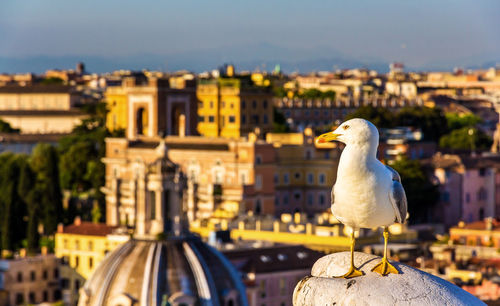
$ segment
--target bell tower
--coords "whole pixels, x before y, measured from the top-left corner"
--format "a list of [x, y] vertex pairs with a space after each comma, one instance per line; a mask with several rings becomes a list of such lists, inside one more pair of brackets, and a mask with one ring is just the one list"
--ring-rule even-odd
[[136, 178], [137, 182], [136, 209], [136, 216], [135, 237], [141, 239], [152, 239], [156, 238], [160, 235], [173, 236], [183, 235], [188, 231], [183, 202], [183, 194], [186, 184], [186, 179], [179, 166], [171, 161], [168, 157], [168, 149], [163, 139], [155, 150], [158, 158], [151, 163], [142, 165], [141, 170]]

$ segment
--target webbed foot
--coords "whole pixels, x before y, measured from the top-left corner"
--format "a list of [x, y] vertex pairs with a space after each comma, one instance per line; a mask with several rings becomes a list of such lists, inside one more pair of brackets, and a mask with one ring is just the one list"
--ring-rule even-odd
[[334, 278], [343, 278], [348, 279], [356, 277], [363, 276], [364, 274], [364, 272], [355, 268], [356, 267], [351, 266], [348, 272], [345, 274], [341, 276], [337, 276]]
[[370, 271], [375, 272], [376, 272], [383, 276], [385, 276], [391, 273], [395, 274], [399, 274], [400, 272], [385, 258], [383, 258], [380, 263], [379, 263]]

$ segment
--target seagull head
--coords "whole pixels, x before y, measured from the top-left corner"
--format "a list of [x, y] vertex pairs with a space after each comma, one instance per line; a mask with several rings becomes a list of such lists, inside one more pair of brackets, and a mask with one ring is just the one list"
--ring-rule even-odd
[[364, 119], [359, 118], [355, 118], [342, 123], [334, 131], [323, 134], [317, 137], [316, 142], [318, 143], [322, 143], [334, 141], [339, 141], [345, 143], [346, 145], [355, 144], [363, 145], [364, 144], [374, 145], [376, 147], [378, 146], [379, 134], [377, 128], [370, 122]]

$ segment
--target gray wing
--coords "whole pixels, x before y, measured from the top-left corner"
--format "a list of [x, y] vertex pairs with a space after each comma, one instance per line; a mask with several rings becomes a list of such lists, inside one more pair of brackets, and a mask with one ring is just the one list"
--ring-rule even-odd
[[407, 200], [405, 192], [403, 187], [401, 183], [401, 179], [399, 173], [390, 167], [386, 165], [387, 169], [392, 172], [392, 179], [393, 181], [389, 195], [390, 200], [394, 210], [396, 217], [396, 221], [399, 223], [406, 223], [407, 209], [408, 205], [407, 204]]

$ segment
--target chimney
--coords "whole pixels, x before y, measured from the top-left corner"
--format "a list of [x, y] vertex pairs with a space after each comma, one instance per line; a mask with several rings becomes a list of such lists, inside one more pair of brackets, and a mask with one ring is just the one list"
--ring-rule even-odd
[[59, 223], [57, 226], [57, 232], [59, 233], [63, 233], [64, 229], [64, 227], [63, 223]]
[[76, 216], [74, 220], [74, 225], [79, 226], [81, 225], [81, 218], [80, 216]]
[[45, 256], [46, 255], [48, 254], [48, 250], [47, 246], [42, 246], [41, 249], [41, 254]]

